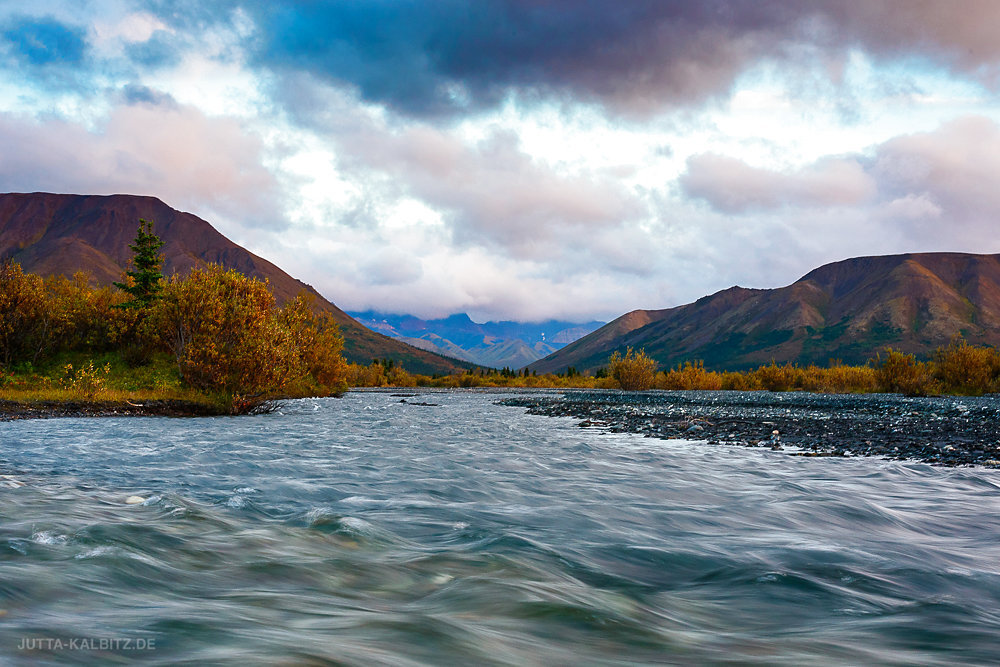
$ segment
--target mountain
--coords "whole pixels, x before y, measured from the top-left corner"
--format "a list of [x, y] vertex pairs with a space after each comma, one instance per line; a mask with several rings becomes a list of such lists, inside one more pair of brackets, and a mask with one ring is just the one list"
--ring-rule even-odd
[[216, 263], [254, 277], [267, 280], [280, 304], [304, 290], [317, 296], [317, 307], [332, 314], [340, 326], [345, 339], [345, 357], [350, 361], [367, 364], [376, 358], [393, 358], [409, 371], [421, 373], [449, 373], [461, 368], [459, 363], [378, 334], [362, 326], [307, 284], [295, 279], [271, 263], [253, 254], [226, 238], [205, 221], [192, 214], [177, 211], [154, 197], [123, 195], [102, 196], [37, 193], [0, 194], [0, 260], [13, 259], [26, 271], [42, 275], [61, 274], [69, 276], [78, 271], [88, 272], [95, 284], [105, 285], [120, 279], [131, 256], [128, 246], [135, 237], [139, 218], [154, 221], [154, 231], [163, 240], [164, 274], [186, 273], [199, 264]]
[[424, 320], [408, 315], [383, 314], [375, 311], [350, 313], [360, 322], [373, 330], [398, 339], [420, 348], [440, 353], [486, 367], [519, 369], [553, 352], [603, 325], [602, 322], [575, 323], [554, 320], [538, 323], [496, 322], [476, 323], [465, 314], [456, 314], [442, 319]]
[[821, 266], [787, 287], [772, 289], [729, 288], [686, 305], [663, 310], [634, 310], [530, 366], [539, 373], [563, 370], [570, 366], [589, 371], [605, 365], [612, 352], [630, 347], [644, 350], [665, 368], [687, 360], [703, 359], [706, 368], [740, 370], [775, 361], [825, 365], [834, 358], [849, 363], [863, 363], [887, 347], [925, 356], [960, 333], [969, 343], [1000, 345], [1000, 256], [953, 253], [923, 253], [856, 258]]

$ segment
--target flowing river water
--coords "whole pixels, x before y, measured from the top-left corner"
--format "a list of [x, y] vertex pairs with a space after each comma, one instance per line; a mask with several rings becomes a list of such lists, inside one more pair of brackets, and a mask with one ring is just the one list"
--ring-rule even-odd
[[523, 408], [496, 405], [505, 394], [453, 391], [404, 396], [354, 391], [344, 398], [289, 401], [276, 413], [252, 417], [56, 419], [0, 423], [0, 600], [0, 662], [7, 664], [339, 664], [362, 665], [789, 664], [986, 664], [1000, 662], [1000, 470], [864, 458], [802, 458], [779, 452], [576, 428], [577, 420], [528, 415]]

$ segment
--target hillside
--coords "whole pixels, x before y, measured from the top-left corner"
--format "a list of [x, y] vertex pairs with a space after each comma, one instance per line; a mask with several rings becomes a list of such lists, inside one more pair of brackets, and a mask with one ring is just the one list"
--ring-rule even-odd
[[78, 271], [89, 272], [94, 283], [104, 285], [119, 280], [132, 254], [127, 245], [134, 239], [139, 218], [155, 222], [155, 232], [165, 243], [163, 249], [165, 274], [185, 273], [198, 264], [216, 263], [269, 282], [280, 303], [304, 290], [316, 294], [318, 307], [331, 313], [339, 323], [345, 339], [345, 355], [351, 362], [368, 363], [375, 358], [393, 358], [410, 371], [424, 373], [448, 373], [458, 368], [459, 363], [378, 334], [362, 326], [308, 285], [292, 277], [273, 264], [227, 239], [208, 223], [194, 215], [175, 210], [156, 198], [130, 195], [93, 196], [38, 193], [0, 194], [0, 260], [13, 259], [27, 271], [43, 275], [59, 274], [70, 275]]
[[1000, 345], [1000, 256], [953, 253], [923, 253], [848, 259], [817, 268], [789, 286], [776, 289], [729, 288], [686, 305], [664, 310], [640, 310], [629, 313], [530, 366], [539, 372], [561, 371], [570, 366], [589, 371], [604, 365], [612, 352], [630, 347], [643, 348], [665, 368], [686, 360], [703, 359], [707, 368], [738, 370], [774, 361], [824, 365], [834, 358], [849, 363], [863, 363], [888, 346], [924, 356], [960, 334], [970, 343]]
[[383, 314], [372, 311], [349, 313], [352, 317], [373, 330], [398, 339], [418, 347], [487, 367], [519, 369], [557, 350], [603, 325], [602, 322], [577, 323], [553, 320], [537, 323], [522, 323], [509, 321], [477, 323], [463, 313], [439, 319], [424, 320], [408, 315]]

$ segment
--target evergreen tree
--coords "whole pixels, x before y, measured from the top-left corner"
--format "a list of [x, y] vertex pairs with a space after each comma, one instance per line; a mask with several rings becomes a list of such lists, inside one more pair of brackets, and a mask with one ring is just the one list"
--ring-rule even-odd
[[153, 233], [153, 223], [141, 218], [134, 242], [128, 246], [133, 252], [132, 269], [126, 272], [128, 279], [123, 283], [115, 282], [115, 286], [131, 295], [132, 299], [122, 304], [121, 308], [146, 308], [161, 296], [163, 276], [161, 272], [162, 258], [158, 251], [165, 243]]

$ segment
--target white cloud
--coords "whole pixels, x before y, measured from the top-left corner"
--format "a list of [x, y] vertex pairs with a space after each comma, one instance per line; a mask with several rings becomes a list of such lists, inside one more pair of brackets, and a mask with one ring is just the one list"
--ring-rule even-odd
[[40, 121], [11, 114], [0, 114], [0, 145], [4, 146], [4, 158], [0, 165], [0, 189], [7, 191], [44, 191], [95, 194], [131, 193], [157, 196], [171, 205], [209, 218], [213, 215], [238, 220], [247, 225], [283, 225], [282, 201], [273, 175], [261, 166], [262, 141], [247, 132], [235, 119], [209, 118], [193, 107], [140, 105], [116, 107], [98, 130], [91, 131], [78, 124], [63, 120]]

